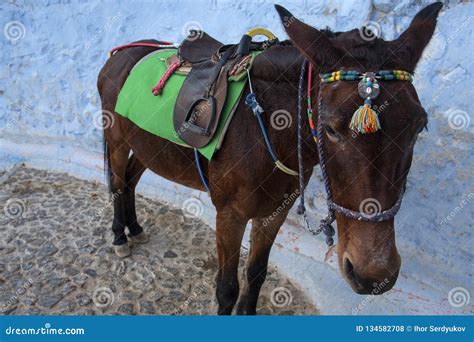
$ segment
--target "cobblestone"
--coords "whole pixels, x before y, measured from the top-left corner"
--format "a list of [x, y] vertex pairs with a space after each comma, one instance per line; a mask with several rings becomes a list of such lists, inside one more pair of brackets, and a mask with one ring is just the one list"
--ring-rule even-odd
[[[136, 205], [138, 217], [151, 239], [146, 245], [134, 245], [132, 257], [124, 259], [117, 258], [110, 245], [112, 238], [110, 227], [112, 219], [112, 208], [105, 186], [97, 183], [80, 180], [65, 174], [42, 171], [19, 166], [14, 172], [0, 173], [0, 230], [0, 314], [21, 315], [39, 314], [44, 315], [110, 315], [215, 314], [217, 310], [214, 282], [217, 266], [214, 233], [212, 229], [199, 220], [184, 218], [181, 211], [165, 204], [138, 196]], [[317, 314], [317, 310], [294, 284], [270, 267], [259, 301], [258, 314]], [[285, 306], [271, 304], [271, 292], [279, 288], [286, 288], [291, 295], [291, 301]]]

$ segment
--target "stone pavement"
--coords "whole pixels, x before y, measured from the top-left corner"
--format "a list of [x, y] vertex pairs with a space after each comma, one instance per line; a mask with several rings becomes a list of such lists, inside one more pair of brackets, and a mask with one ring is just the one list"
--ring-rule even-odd
[[[151, 241], [145, 245], [134, 246], [132, 256], [122, 260], [115, 256], [111, 247], [112, 234], [110, 228], [112, 217], [112, 208], [106, 187], [98, 183], [80, 180], [66, 174], [41, 171], [20, 166], [11, 170], [0, 172], [0, 314], [53, 315], [57, 314], [100, 315], [123, 314], [127, 315], [216, 314], [216, 307], [214, 280], [217, 270], [214, 231], [198, 219], [183, 214], [182, 210], [138, 196], [137, 201], [137, 211], [139, 221], [151, 237]], [[298, 288], [271, 267], [259, 301], [258, 314], [287, 314], [292, 315], [317, 314], [317, 311]]]

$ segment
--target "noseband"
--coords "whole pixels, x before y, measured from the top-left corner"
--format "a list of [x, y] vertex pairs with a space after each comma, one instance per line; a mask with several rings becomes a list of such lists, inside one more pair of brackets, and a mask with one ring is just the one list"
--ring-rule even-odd
[[[371, 213], [356, 211], [346, 208], [333, 201], [330, 183], [327, 173], [323, 145], [323, 125], [320, 116], [317, 121], [317, 129], [314, 128], [311, 94], [312, 79], [312, 66], [305, 60], [301, 68], [299, 84], [298, 107], [298, 153], [299, 167], [300, 201], [297, 212], [302, 215], [307, 228], [312, 234], [316, 235], [322, 232], [326, 235], [326, 242], [328, 246], [332, 246], [334, 242], [333, 238], [335, 231], [332, 224], [335, 220], [335, 214], [338, 213], [348, 218], [360, 221], [371, 222], [379, 222], [388, 220], [393, 218], [400, 208], [405, 188], [404, 184], [396, 202], [392, 207], [384, 211]], [[395, 80], [412, 81], [412, 75], [406, 71], [396, 70], [383, 70], [374, 72], [361, 73], [357, 71], [339, 71], [320, 75], [321, 79], [319, 85], [317, 111], [316, 116], [322, 114], [322, 84], [340, 81], [354, 81], [359, 80], [358, 89], [359, 94], [364, 100], [364, 104], [356, 110], [351, 120], [350, 128], [357, 133], [365, 134], [375, 132], [381, 128], [377, 113], [371, 107], [372, 101], [380, 94], [379, 80], [388, 81]], [[304, 80], [308, 68], [307, 97], [307, 112], [311, 133], [317, 145], [320, 166], [327, 195], [328, 216], [320, 221], [320, 227], [315, 230], [311, 228], [306, 217], [306, 212], [304, 202], [304, 177], [302, 147], [303, 143], [302, 124], [302, 106], [304, 94]]]

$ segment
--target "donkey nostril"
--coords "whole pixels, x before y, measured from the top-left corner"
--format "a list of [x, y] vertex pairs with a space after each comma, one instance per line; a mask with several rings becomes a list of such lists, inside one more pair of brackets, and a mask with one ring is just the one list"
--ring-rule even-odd
[[349, 280], [358, 288], [360, 288], [362, 287], [355, 273], [353, 265], [348, 257], [345, 257], [343, 267], [344, 267], [344, 271]]
[[349, 258], [346, 257], [344, 260], [344, 272], [348, 275], [353, 274], [354, 267], [353, 266], [349, 259]]

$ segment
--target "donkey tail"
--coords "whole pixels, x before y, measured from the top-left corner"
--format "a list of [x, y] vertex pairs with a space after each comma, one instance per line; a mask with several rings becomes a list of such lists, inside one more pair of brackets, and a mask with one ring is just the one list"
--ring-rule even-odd
[[107, 184], [109, 193], [113, 192], [112, 191], [112, 170], [110, 160], [110, 149], [108, 145], [107, 141], [105, 137], [105, 132], [103, 132], [103, 148], [104, 168], [104, 173], [106, 184]]

